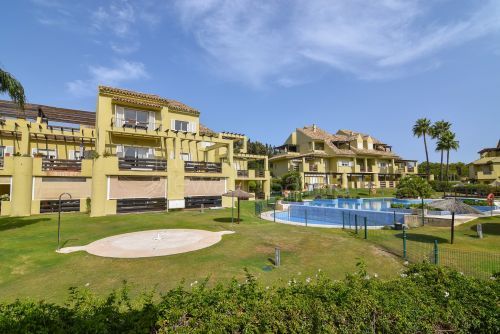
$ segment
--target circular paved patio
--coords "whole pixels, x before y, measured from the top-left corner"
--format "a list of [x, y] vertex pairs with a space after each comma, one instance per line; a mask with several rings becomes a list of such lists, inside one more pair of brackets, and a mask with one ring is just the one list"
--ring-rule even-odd
[[77, 251], [85, 251], [96, 256], [118, 258], [138, 258], [171, 255], [193, 251], [205, 248], [213, 245], [217, 243], [222, 239], [222, 235], [235, 233], [231, 231], [212, 232], [203, 230], [187, 229], [165, 229], [161, 230], [153, 230], [136, 232], [117, 235], [101, 239], [84, 246], [67, 247], [59, 249], [58, 253], [69, 253]]

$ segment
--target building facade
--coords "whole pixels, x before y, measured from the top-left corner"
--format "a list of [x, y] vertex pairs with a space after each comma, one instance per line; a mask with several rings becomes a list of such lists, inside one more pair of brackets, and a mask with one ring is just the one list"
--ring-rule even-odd
[[500, 140], [499, 140], [496, 147], [485, 148], [478, 152], [480, 154], [480, 158], [469, 164], [469, 179], [474, 182], [478, 183], [489, 184], [495, 181], [500, 181]]
[[199, 111], [180, 102], [149, 94], [102, 86], [99, 89], [96, 112], [90, 112], [27, 104], [25, 112], [18, 111], [12, 102], [0, 101], [0, 193], [2, 197], [0, 214], [4, 216], [22, 216], [57, 211], [58, 197], [64, 193], [64, 211], [90, 212], [91, 216], [99, 216], [121, 213], [144, 211], [161, 211], [169, 209], [223, 206], [231, 206], [231, 198], [221, 197], [223, 193], [241, 186], [243, 190], [255, 192], [258, 197], [268, 196], [270, 189], [270, 176], [267, 156], [247, 154], [247, 139], [244, 135], [224, 132], [217, 133], [201, 125]]
[[392, 151], [392, 147], [369, 135], [349, 130], [339, 130], [336, 134], [332, 134], [313, 125], [297, 129], [291, 133], [283, 145], [276, 149], [280, 152], [270, 159], [270, 169], [274, 176], [280, 177], [290, 171], [295, 171], [300, 173], [302, 180], [303, 188], [309, 190], [316, 188], [334, 187], [343, 188], [390, 188], [395, 187], [402, 176], [409, 175], [418, 175], [417, 160], [404, 160]]

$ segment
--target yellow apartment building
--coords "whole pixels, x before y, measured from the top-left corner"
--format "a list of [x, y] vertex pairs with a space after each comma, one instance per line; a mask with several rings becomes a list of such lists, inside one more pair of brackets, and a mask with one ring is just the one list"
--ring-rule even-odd
[[489, 184], [497, 180], [500, 181], [500, 140], [499, 140], [496, 147], [485, 148], [478, 152], [480, 154], [480, 158], [469, 164], [469, 178], [474, 182], [486, 184]]
[[240, 187], [244, 190], [256, 192], [257, 197], [270, 196], [270, 175], [267, 156], [247, 154], [247, 136], [226, 132], [216, 133], [201, 124], [199, 111], [180, 102], [154, 95], [101, 86], [98, 93], [96, 112], [66, 109], [32, 104], [27, 104], [23, 113], [10, 101], [0, 101], [0, 193], [1, 199], [0, 216], [24, 216], [57, 211], [59, 195], [63, 194], [63, 211], [90, 212], [91, 216], [99, 216], [142, 211], [161, 211], [171, 209], [230, 206], [232, 199], [220, 196], [225, 192]]
[[336, 134], [332, 134], [314, 125], [299, 128], [292, 132], [283, 145], [276, 148], [279, 153], [270, 159], [270, 169], [274, 175], [279, 177], [290, 171], [296, 171], [300, 173], [304, 189], [309, 189], [330, 187], [353, 188], [394, 188], [402, 176], [411, 174], [418, 175], [417, 160], [404, 160], [392, 151], [392, 147], [369, 135], [349, 130], [339, 130]]

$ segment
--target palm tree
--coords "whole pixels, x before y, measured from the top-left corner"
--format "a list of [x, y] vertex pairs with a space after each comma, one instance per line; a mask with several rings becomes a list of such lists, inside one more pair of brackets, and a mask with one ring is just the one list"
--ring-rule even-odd
[[448, 181], [449, 163], [450, 150], [458, 150], [459, 146], [459, 141], [456, 140], [456, 134], [450, 131], [446, 131], [448, 132], [443, 133], [441, 137], [438, 142], [437, 146], [441, 149], [445, 151], [446, 151], [447, 156], [446, 157], [446, 165], [445, 180]]
[[[443, 120], [435, 122], [432, 126], [430, 134], [432, 139], [436, 139], [439, 141], [442, 135], [451, 129], [451, 123]], [[440, 164], [440, 179], [442, 182], [443, 178], [443, 165], [444, 149], [437, 147], [436, 146], [436, 151], [440, 151], [441, 155]]]
[[426, 158], [426, 168], [427, 180], [431, 179], [430, 178], [430, 171], [429, 160], [427, 144], [426, 139], [426, 134], [430, 134], [431, 128], [431, 121], [426, 118], [422, 118], [417, 120], [413, 127], [413, 135], [419, 138], [423, 136]]
[[22, 110], [24, 110], [24, 106], [26, 98], [25, 96], [24, 89], [20, 82], [8, 72], [0, 68], [0, 93], [7, 93], [13, 101], [17, 103]]

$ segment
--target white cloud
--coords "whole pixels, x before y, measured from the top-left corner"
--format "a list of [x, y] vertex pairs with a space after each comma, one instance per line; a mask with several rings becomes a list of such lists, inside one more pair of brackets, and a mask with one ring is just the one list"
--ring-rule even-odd
[[81, 80], [76, 80], [66, 83], [67, 91], [74, 96], [79, 97], [94, 96], [98, 86], [103, 85], [117, 86], [130, 81], [147, 78], [149, 77], [147, 72], [143, 63], [139, 62], [132, 62], [124, 60], [117, 60], [113, 67], [99, 66], [89, 66], [88, 70], [90, 77], [89, 79]]
[[312, 68], [332, 68], [353, 74], [362, 79], [385, 79], [434, 68], [441, 62], [434, 57], [441, 51], [500, 30], [500, 2], [493, 0], [477, 2], [471, 12], [441, 14], [439, 10], [446, 11], [443, 6], [453, 6], [454, 3], [443, 0], [432, 3], [420, 0], [384, 0], [374, 1], [352, 0], [335, 1], [323, 0], [256, 1], [246, 0], [235, 1], [217, 0], [178, 0], [175, 8], [187, 33], [192, 34], [201, 48], [206, 51], [214, 70], [230, 78], [258, 86], [274, 83], [287, 86], [308, 79]]
[[122, 1], [114, 2], [107, 8], [103, 7], [96, 8], [98, 9], [92, 13], [92, 23], [94, 28], [98, 30], [109, 30], [119, 37], [126, 37], [130, 32], [130, 27], [136, 22], [136, 15], [134, 7], [127, 1], [123, 0]]

